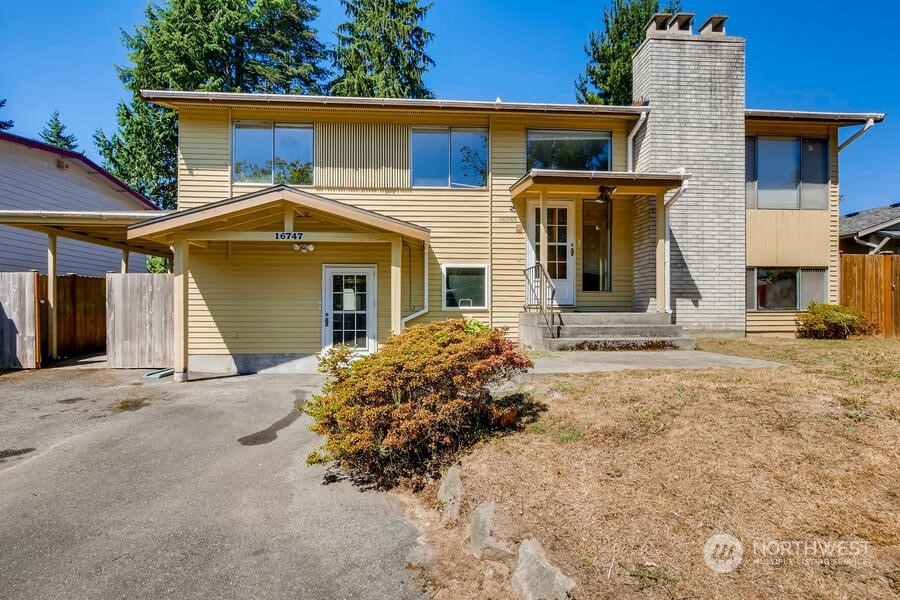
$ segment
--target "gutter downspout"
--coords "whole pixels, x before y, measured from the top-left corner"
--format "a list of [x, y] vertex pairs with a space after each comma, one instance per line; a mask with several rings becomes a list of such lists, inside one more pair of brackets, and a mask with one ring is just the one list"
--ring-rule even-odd
[[647, 112], [641, 112], [639, 116], [638, 120], [628, 135], [626, 144], [627, 152], [627, 172], [633, 172], [633, 141], [638, 131], [643, 124], [647, 117]]
[[863, 135], [870, 129], [874, 126], [874, 118], [869, 118], [864, 126], [841, 144], [838, 147], [838, 153], [844, 149]]
[[[688, 186], [688, 180], [684, 179], [682, 184], [670, 198], [664, 203], [665, 235], [665, 288], [666, 292], [665, 297], [665, 311], [668, 315], [672, 313], [671, 304], [671, 271], [670, 248], [670, 239], [669, 210], [685, 192]], [[674, 171], [686, 176], [686, 171], [683, 167]]]
[[429, 244], [423, 241], [423, 279], [424, 295], [423, 308], [401, 319], [401, 329], [405, 328], [408, 322], [429, 312], [429, 258], [428, 254]]

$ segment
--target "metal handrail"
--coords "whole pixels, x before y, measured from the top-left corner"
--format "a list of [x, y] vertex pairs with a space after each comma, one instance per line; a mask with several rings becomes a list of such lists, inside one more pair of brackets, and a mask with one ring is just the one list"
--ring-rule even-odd
[[538, 263], [524, 270], [527, 285], [526, 296], [526, 309], [530, 307], [537, 307], [544, 319], [550, 331], [551, 339], [556, 337], [554, 330], [555, 316], [554, 312], [555, 304], [556, 287], [542, 263]]

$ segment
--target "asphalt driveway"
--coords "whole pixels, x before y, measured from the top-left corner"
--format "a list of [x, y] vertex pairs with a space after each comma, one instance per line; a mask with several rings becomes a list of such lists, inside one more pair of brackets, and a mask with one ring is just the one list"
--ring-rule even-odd
[[197, 381], [182, 385], [142, 378], [143, 372], [70, 369], [0, 374], [0, 599], [225, 598], [359, 599], [420, 598], [414, 567], [426, 560], [415, 526], [406, 519], [398, 502], [390, 495], [361, 490], [343, 481], [324, 485], [325, 468], [306, 466], [304, 457], [318, 442], [308, 430], [310, 420], [294, 409], [319, 383], [313, 376], [251, 376]]

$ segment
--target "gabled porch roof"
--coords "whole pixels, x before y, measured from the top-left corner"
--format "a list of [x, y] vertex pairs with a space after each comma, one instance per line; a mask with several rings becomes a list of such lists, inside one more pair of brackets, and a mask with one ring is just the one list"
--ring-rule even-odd
[[296, 231], [295, 226], [304, 231], [333, 231], [336, 224], [342, 230], [357, 231], [361, 236], [367, 232], [397, 235], [425, 242], [430, 241], [430, 230], [402, 220], [326, 198], [322, 196], [282, 185], [278, 185], [258, 191], [133, 224], [128, 227], [128, 240], [143, 239], [165, 240], [181, 235], [194, 239], [218, 239], [239, 240], [242, 231], [249, 242], [271, 231]]
[[597, 194], [602, 187], [610, 190], [610, 194], [640, 196], [657, 195], [682, 186], [691, 175], [687, 173], [653, 173], [590, 171], [578, 171], [533, 169], [510, 187], [511, 200], [516, 200], [529, 194], [545, 192]]

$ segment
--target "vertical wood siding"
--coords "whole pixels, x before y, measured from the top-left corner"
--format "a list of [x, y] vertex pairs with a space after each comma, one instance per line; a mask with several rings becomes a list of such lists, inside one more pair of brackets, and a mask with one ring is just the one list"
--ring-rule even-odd
[[30, 369], [40, 367], [39, 330], [37, 304], [38, 274], [33, 272], [0, 272], [0, 370], [15, 368]]
[[378, 189], [400, 189], [409, 187], [410, 128], [404, 125], [352, 123], [320, 123], [315, 123], [315, 167], [314, 180], [317, 187], [326, 188]]
[[173, 276], [169, 274], [109, 274], [106, 279], [107, 289], [107, 363], [110, 368], [170, 368], [174, 362], [174, 295]]

